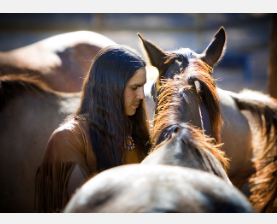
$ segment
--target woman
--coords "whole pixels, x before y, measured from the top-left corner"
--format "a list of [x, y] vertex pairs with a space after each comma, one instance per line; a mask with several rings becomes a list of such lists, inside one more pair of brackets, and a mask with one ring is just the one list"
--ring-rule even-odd
[[49, 140], [40, 166], [37, 172], [36, 189], [36, 195], [38, 199], [39, 210], [46, 212], [58, 212], [62, 210], [68, 201], [72, 193], [82, 184], [87, 180], [96, 174], [106, 169], [124, 164], [136, 163], [140, 163], [146, 155], [150, 147], [149, 136], [149, 129], [145, 107], [143, 86], [146, 82], [146, 77], [145, 62], [135, 53], [128, 49], [121, 46], [109, 46], [99, 51], [94, 60], [89, 73], [84, 80], [80, 105], [75, 114], [68, 117], [59, 128], [54, 131]]

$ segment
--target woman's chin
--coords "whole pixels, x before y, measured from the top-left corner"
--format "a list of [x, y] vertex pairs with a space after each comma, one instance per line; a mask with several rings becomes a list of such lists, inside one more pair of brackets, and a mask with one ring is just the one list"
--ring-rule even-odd
[[132, 116], [136, 113], [136, 109], [132, 109], [127, 111], [126, 112], [127, 117], [128, 116]]

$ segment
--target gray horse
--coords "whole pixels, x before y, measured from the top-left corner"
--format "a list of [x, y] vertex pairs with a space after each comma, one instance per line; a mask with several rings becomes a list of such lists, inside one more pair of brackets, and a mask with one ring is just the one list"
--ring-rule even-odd
[[125, 165], [107, 170], [99, 174], [84, 184], [75, 194], [71, 199], [65, 208], [63, 212], [79, 212], [83, 213], [87, 212], [128, 213], [141, 213], [143, 212], [154, 213], [216, 212], [230, 213], [239, 212], [253, 212], [253, 208], [247, 199], [235, 188], [228, 184], [220, 178], [206, 172], [193, 169], [174, 166], [160, 165], [144, 165], [135, 164], [131, 165]]

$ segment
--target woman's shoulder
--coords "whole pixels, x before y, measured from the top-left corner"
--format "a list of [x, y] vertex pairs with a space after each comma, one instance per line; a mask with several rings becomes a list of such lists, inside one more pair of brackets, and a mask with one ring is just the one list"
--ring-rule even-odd
[[86, 114], [81, 114], [83, 115], [79, 115], [73, 116], [70, 118], [64, 123], [54, 131], [55, 134], [61, 132], [69, 133], [73, 133], [77, 134], [79, 133], [86, 132], [87, 130], [87, 123], [88, 115]]
[[88, 147], [87, 140], [88, 132], [85, 128], [86, 124], [81, 123], [87, 121], [83, 120], [78, 120], [73, 117], [70, 118], [58, 128], [53, 132], [48, 142], [46, 149], [46, 155], [53, 160], [53, 158], [59, 158], [59, 160], [68, 161], [73, 161], [78, 153], [82, 157], [85, 155]]

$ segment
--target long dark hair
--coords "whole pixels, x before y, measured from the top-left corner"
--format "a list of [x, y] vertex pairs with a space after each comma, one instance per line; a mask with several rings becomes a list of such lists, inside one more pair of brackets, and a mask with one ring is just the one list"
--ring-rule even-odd
[[144, 99], [137, 109], [135, 115], [128, 117], [125, 112], [124, 101], [124, 91], [128, 82], [139, 68], [145, 67], [146, 63], [139, 55], [128, 49], [119, 45], [115, 45], [104, 48], [98, 52], [93, 62], [89, 73], [85, 78], [83, 85], [81, 101], [80, 105], [75, 114], [76, 115], [85, 113], [89, 113], [89, 117], [88, 121], [91, 142], [97, 161], [97, 169], [102, 170], [123, 164], [122, 160], [126, 152], [125, 146], [128, 135], [133, 137], [136, 147], [142, 150], [138, 156], [142, 159], [147, 153], [150, 147], [149, 136], [149, 129], [147, 121], [147, 117]]

